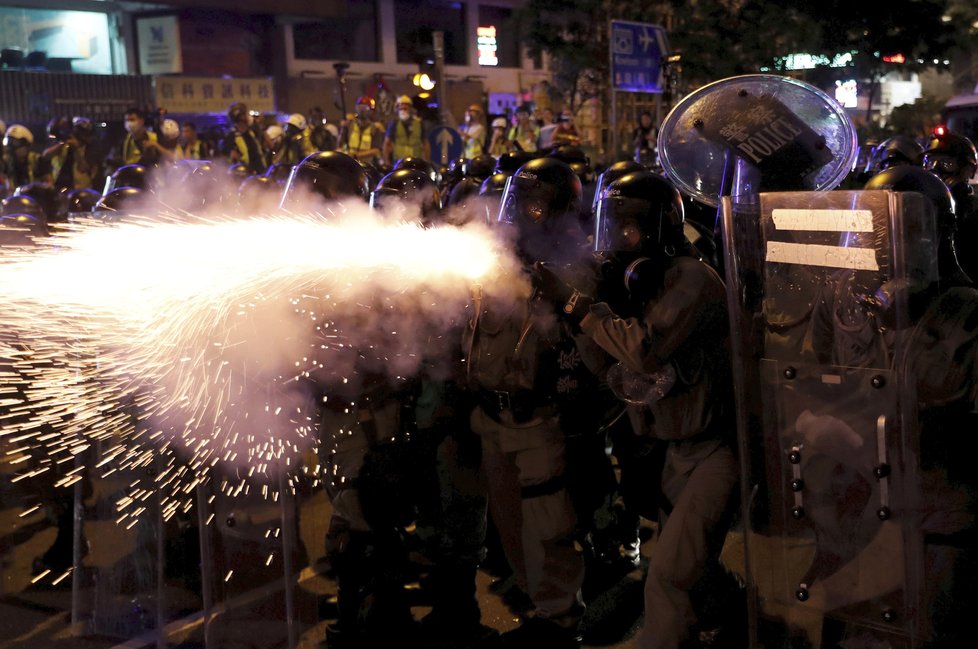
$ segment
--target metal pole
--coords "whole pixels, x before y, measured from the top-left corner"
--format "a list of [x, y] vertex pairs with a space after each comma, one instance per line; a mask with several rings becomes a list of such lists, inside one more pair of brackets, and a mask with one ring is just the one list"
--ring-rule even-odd
[[612, 23], [609, 19], [608, 24], [609, 76], [609, 93], [610, 111], [609, 115], [610, 143], [610, 154], [607, 161], [610, 164], [616, 162], [618, 155], [618, 141], [617, 124], [616, 103], [615, 80], [613, 74], [614, 67], [613, 62], [613, 40]]
[[284, 582], [287, 621], [288, 647], [294, 649], [297, 645], [295, 622], [295, 613], [293, 571], [293, 553], [294, 537], [293, 530], [294, 518], [292, 508], [293, 504], [291, 489], [286, 478], [284, 467], [279, 467], [279, 488], [281, 512], [281, 517]]
[[[162, 502], [163, 498], [161, 491], [157, 486], [155, 490], [157, 503], [157, 559], [156, 563], [157, 577], [157, 649], [165, 649], [166, 645], [165, 618], [165, 533]], [[158, 452], [155, 458], [155, 470], [154, 481], [161, 474], [160, 457]]]
[[[78, 632], [78, 626], [81, 620], [80, 603], [81, 592], [82, 550], [84, 518], [83, 483], [85, 478], [81, 477], [74, 485], [73, 520], [73, 546], [71, 608], [71, 626], [73, 634]], [[74, 459], [75, 469], [82, 477], [83, 459], [83, 453], [77, 453]]]
[[447, 120], [445, 116], [447, 112], [447, 89], [445, 85], [444, 70], [444, 32], [437, 30], [432, 32], [432, 37], [434, 57], [434, 70], [436, 91], [439, 99], [439, 124], [445, 124]]
[[213, 577], [213, 565], [211, 555], [210, 540], [207, 511], [207, 494], [205, 490], [203, 478], [198, 483], [196, 488], [197, 508], [201, 570], [202, 595], [204, 614], [203, 624], [204, 628], [204, 649], [211, 649], [216, 646], [213, 642], [213, 632], [211, 620], [213, 605], [212, 581]]

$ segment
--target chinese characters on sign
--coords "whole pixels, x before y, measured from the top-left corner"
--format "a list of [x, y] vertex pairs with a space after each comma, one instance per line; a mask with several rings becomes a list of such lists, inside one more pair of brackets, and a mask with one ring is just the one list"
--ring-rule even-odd
[[657, 93], [663, 92], [662, 63], [668, 53], [665, 31], [661, 26], [649, 24], [620, 21], [611, 21], [611, 70], [614, 89], [619, 91]]
[[171, 113], [225, 113], [229, 104], [238, 101], [246, 103], [249, 109], [265, 113], [275, 112], [274, 92], [272, 78], [235, 78], [231, 79], [198, 77], [154, 77], [154, 83], [157, 105], [164, 107]]

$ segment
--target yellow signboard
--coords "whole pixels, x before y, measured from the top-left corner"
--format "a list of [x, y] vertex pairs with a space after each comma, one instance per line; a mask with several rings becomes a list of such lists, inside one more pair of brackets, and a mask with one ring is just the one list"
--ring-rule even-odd
[[172, 113], [225, 113], [229, 105], [235, 102], [244, 102], [250, 110], [266, 113], [275, 113], [274, 91], [272, 78], [222, 78], [171, 76], [155, 76], [154, 81], [156, 105]]

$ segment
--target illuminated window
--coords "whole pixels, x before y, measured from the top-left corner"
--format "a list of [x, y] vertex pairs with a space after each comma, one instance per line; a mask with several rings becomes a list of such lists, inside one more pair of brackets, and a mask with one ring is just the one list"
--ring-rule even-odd
[[95, 74], [113, 74], [107, 14], [102, 13], [69, 11], [24, 9], [0, 6], [0, 45], [4, 48], [19, 48], [25, 53], [36, 51], [46, 53], [45, 67], [50, 70], [67, 71]]

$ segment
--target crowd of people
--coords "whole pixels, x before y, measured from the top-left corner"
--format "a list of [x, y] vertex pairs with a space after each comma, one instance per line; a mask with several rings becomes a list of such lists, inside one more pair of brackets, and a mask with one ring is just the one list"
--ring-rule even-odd
[[[533, 290], [516, 300], [477, 292], [444, 368], [423, 377], [395, 381], [365, 361], [359, 372], [364, 379], [336, 410], [325, 405], [320, 420], [321, 462], [333, 511], [327, 538], [328, 570], [337, 579], [339, 620], [329, 631], [329, 647], [578, 647], [586, 604], [581, 588], [586, 571], [614, 565], [639, 565], [639, 517], [657, 523], [657, 541], [648, 565], [643, 626], [634, 642], [641, 649], [699, 647], [705, 620], [716, 620], [690, 593], [706, 579], [720, 580], [719, 543], [736, 518], [737, 457], [726, 289], [717, 269], [711, 224], [698, 224], [702, 242], [691, 244], [686, 225], [690, 201], [653, 169], [654, 127], [644, 118], [635, 141], [637, 161], [616, 162], [598, 176], [581, 150], [570, 113], [534, 122], [527, 108], [517, 109], [512, 125], [498, 118], [487, 125], [481, 106], [469, 106], [461, 129], [466, 158], [440, 169], [431, 163], [425, 130], [407, 97], [398, 100], [398, 114], [386, 127], [375, 120], [373, 99], [361, 97], [354, 117], [334, 129], [294, 115], [259, 132], [246, 105], [234, 104], [227, 113], [233, 129], [220, 151], [245, 190], [257, 186], [286, 203], [302, 189], [332, 202], [367, 201], [379, 208], [395, 198], [421, 207], [417, 218], [427, 227], [453, 227], [475, 220], [506, 230]], [[105, 194], [89, 195], [88, 210], [125, 212], [127, 197], [150, 190], [144, 176], [168, 162], [209, 159], [218, 153], [200, 145], [193, 124], [162, 123], [154, 133], [139, 110], [129, 110], [115, 172], [90, 151], [94, 130], [86, 118], [51, 122], [51, 146], [36, 152], [32, 133], [18, 124], [5, 129], [3, 180], [18, 194], [3, 201], [5, 225], [26, 214], [37, 235], [66, 215], [53, 210], [38, 185], [66, 191], [72, 207], [106, 175]], [[978, 168], [978, 155], [968, 139], [948, 133], [922, 146], [908, 138], [892, 138], [877, 147], [865, 176], [871, 187], [921, 192], [939, 213], [941, 288], [972, 288], [976, 259], [954, 254], [975, 241], [977, 217], [970, 181]], [[412, 524], [428, 531], [423, 549], [432, 564], [426, 581], [433, 612], [417, 623], [403, 594], [405, 528]], [[521, 627], [501, 635], [482, 625], [474, 577], [492, 547], [500, 589], [522, 618]], [[974, 318], [954, 333], [964, 356], [953, 396], [955, 407], [972, 418], [976, 391]], [[955, 646], [960, 619], [935, 632], [934, 646]], [[649, 387], [640, 399], [622, 394], [622, 374]], [[974, 514], [975, 480], [957, 475], [954, 484], [970, 497], [967, 514]], [[969, 552], [974, 519], [954, 533]], [[887, 295], [872, 295], [865, 308], [881, 308]], [[203, 163], [188, 166], [188, 174], [200, 173]], [[740, 635], [725, 646], [744, 646]]]

